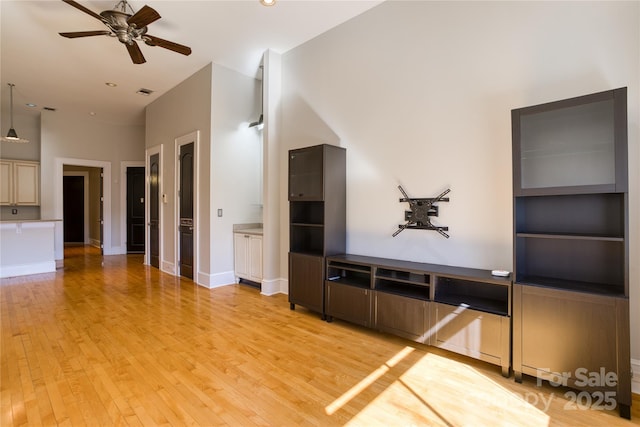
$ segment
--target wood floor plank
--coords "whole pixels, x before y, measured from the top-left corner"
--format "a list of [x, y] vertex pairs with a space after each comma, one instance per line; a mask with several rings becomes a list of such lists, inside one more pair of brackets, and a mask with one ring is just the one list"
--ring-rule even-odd
[[640, 399], [634, 394], [633, 421], [621, 420], [614, 411], [568, 408], [565, 390], [537, 384], [527, 376], [521, 385], [501, 376], [499, 367], [336, 320], [329, 324], [302, 307], [290, 310], [286, 295], [263, 296], [256, 289], [236, 284], [213, 289], [197, 286], [191, 280], [171, 276], [143, 264], [141, 255], [102, 256], [93, 248], [78, 247], [65, 249], [65, 267], [53, 273], [0, 280], [0, 405], [2, 426], [68, 425], [73, 426], [301, 426], [397, 426], [401, 425], [482, 426], [640, 426]]

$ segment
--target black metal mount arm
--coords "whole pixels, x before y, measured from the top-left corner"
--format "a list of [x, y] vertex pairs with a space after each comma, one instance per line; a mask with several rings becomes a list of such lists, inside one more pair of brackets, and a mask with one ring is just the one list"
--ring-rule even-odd
[[396, 236], [405, 229], [415, 229], [434, 230], [446, 238], [450, 237], [446, 232], [449, 227], [436, 226], [432, 224], [430, 217], [438, 217], [438, 206], [434, 203], [443, 202], [448, 202], [449, 198], [444, 196], [451, 192], [449, 188], [434, 198], [410, 198], [400, 184], [398, 188], [404, 197], [399, 199], [400, 202], [408, 202], [410, 210], [405, 211], [405, 217], [406, 223], [398, 226], [400, 228], [394, 232], [392, 236]]

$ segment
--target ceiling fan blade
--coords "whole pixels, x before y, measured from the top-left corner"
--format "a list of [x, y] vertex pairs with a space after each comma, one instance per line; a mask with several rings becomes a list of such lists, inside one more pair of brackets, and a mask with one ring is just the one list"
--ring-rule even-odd
[[144, 58], [144, 56], [140, 48], [136, 42], [132, 41], [131, 44], [127, 43], [124, 43], [125, 46], [127, 46], [127, 50], [129, 51], [129, 55], [134, 64], [143, 64], [148, 61]]
[[67, 38], [71, 38], [86, 37], [90, 36], [109, 35], [111, 31], [102, 30], [98, 30], [96, 31], [88, 31], [74, 32], [70, 32], [58, 33], [62, 36]]
[[101, 21], [103, 21], [102, 17], [98, 14], [92, 11], [78, 3], [73, 0], [61, 0], [64, 2], [88, 14]]
[[158, 46], [187, 56], [191, 54], [192, 52], [191, 48], [174, 42], [169, 41], [147, 34], [143, 36], [147, 45], [154, 46]]
[[142, 64], [146, 62], [141, 50], [136, 42], [132, 42], [131, 44], [125, 43], [124, 43], [134, 64]]
[[146, 5], [128, 19], [127, 22], [130, 26], [131, 25], [135, 24], [136, 28], [142, 28], [161, 18], [158, 12], [149, 6]]

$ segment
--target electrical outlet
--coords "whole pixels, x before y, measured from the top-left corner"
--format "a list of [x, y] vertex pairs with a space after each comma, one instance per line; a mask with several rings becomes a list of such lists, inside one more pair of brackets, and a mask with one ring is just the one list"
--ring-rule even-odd
[[14, 215], [18, 214], [18, 210], [16, 209], [12, 209], [12, 214]]

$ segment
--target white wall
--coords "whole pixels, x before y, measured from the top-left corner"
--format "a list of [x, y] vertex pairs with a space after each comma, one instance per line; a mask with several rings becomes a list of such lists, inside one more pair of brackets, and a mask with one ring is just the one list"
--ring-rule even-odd
[[[174, 274], [177, 270], [176, 261], [176, 229], [178, 221], [175, 214], [177, 197], [175, 193], [176, 175], [176, 152], [175, 143], [176, 139], [195, 131], [199, 132], [200, 141], [197, 156], [200, 183], [207, 190], [210, 179], [210, 168], [209, 164], [211, 131], [211, 65], [208, 65], [148, 105], [146, 109], [146, 129], [145, 140], [146, 148], [163, 145], [162, 185], [163, 191], [167, 198], [167, 203], [161, 203], [163, 227], [160, 231], [163, 259], [160, 260], [161, 269]], [[209, 191], [202, 191], [197, 195], [199, 199], [199, 206], [197, 230], [200, 248], [196, 249], [200, 270], [209, 271], [208, 255], [203, 255], [203, 249], [207, 253], [210, 242], [209, 213]]]
[[[126, 224], [121, 224], [121, 210], [127, 208], [120, 205], [120, 161], [144, 160], [144, 127], [133, 125], [118, 125], [102, 122], [98, 119], [90, 116], [76, 116], [59, 111], [54, 112], [42, 111], [41, 116], [41, 216], [45, 219], [60, 219], [61, 208], [56, 200], [61, 198], [61, 190], [62, 164], [67, 164], [91, 166], [109, 165], [111, 172], [111, 182], [105, 184], [105, 189], [110, 187], [110, 209], [105, 206], [104, 217], [109, 217], [110, 225], [109, 235], [105, 237], [104, 251], [106, 255], [126, 253], [126, 245], [121, 240], [121, 227], [126, 227]], [[56, 259], [63, 259], [63, 243], [61, 237], [61, 227], [56, 225]], [[74, 159], [73, 163], [65, 161], [60, 164], [60, 159]]]
[[[328, 142], [347, 148], [347, 252], [352, 253], [479, 268], [512, 270], [512, 214], [511, 109], [625, 86], [629, 87], [630, 259], [632, 357], [640, 360], [640, 277], [639, 180], [640, 2], [473, 2], [389, 1], [283, 55], [282, 160], [288, 149]], [[450, 240], [432, 231], [405, 230], [393, 239], [392, 234], [402, 222], [406, 204], [398, 203], [400, 183], [412, 197], [432, 197], [450, 187], [450, 203], [440, 203], [440, 216], [432, 222], [449, 227]], [[280, 199], [282, 213], [287, 211], [285, 194]], [[283, 183], [287, 168], [281, 169]], [[281, 228], [286, 233], [286, 217]]]
[[[260, 133], [247, 127], [259, 114], [258, 81], [218, 65], [210, 64], [149, 105], [146, 111], [146, 148], [163, 145], [162, 183], [168, 202], [161, 204], [163, 219], [161, 234], [163, 259], [161, 263], [165, 271], [175, 273], [175, 226], [175, 139], [194, 131], [199, 131], [198, 170], [198, 222], [196, 226], [199, 239], [196, 253], [198, 269], [195, 279], [197, 283], [209, 287], [233, 283], [233, 224], [260, 222], [261, 218], [259, 169], [260, 165]], [[217, 217], [217, 209], [223, 209], [223, 217]]]
[[[215, 64], [213, 68], [212, 103], [211, 193], [211, 226], [212, 242], [210, 255], [211, 272], [217, 282], [229, 273], [233, 274], [233, 224], [256, 223], [262, 222], [262, 163], [262, 129], [248, 127], [249, 123], [257, 120], [260, 114], [260, 81]], [[217, 209], [223, 209], [223, 217], [217, 217]]]

